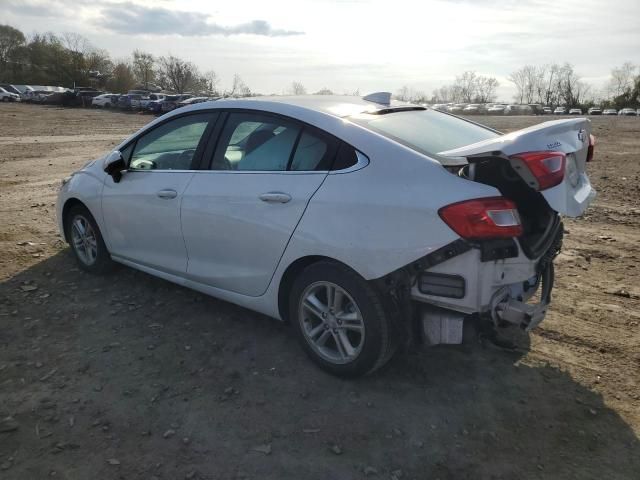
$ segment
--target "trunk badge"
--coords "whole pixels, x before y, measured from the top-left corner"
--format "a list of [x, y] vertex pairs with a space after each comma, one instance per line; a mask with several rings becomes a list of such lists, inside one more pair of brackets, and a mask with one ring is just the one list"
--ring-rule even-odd
[[580, 129], [578, 133], [578, 138], [583, 144], [586, 139], [586, 134], [585, 129]]

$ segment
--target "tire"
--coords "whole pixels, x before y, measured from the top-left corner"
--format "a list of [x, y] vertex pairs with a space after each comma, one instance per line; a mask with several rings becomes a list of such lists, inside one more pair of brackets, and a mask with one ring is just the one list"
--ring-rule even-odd
[[[65, 232], [72, 251], [80, 268], [85, 271], [92, 274], [104, 274], [113, 268], [113, 262], [107, 249], [98, 226], [94, 218], [86, 207], [82, 205], [74, 205], [67, 213], [64, 219]], [[85, 232], [84, 240], [81, 232], [83, 227]]]
[[[293, 284], [289, 304], [289, 316], [301, 345], [314, 363], [324, 370], [334, 375], [344, 377], [355, 377], [369, 374], [384, 365], [391, 357], [395, 350], [395, 342], [392, 336], [392, 327], [384, 310], [381, 296], [370, 284], [354, 271], [340, 264], [329, 261], [322, 261], [313, 264], [303, 270]], [[331, 302], [329, 295], [338, 300]]]

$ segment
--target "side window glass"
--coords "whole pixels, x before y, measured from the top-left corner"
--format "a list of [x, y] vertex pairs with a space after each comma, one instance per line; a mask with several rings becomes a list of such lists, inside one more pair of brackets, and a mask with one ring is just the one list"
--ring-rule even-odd
[[135, 144], [135, 142], [131, 142], [128, 146], [121, 150], [121, 153], [124, 160], [128, 165], [130, 160], [130, 159], [133, 148]]
[[290, 170], [299, 171], [329, 170], [332, 161], [335, 154], [335, 149], [333, 142], [305, 129], [302, 134], [298, 143], [291, 165]]
[[138, 139], [132, 152], [129, 169], [134, 170], [190, 170], [196, 149], [209, 122], [215, 118], [216, 114], [212, 113], [202, 113], [182, 117], [172, 120], [150, 131]]
[[215, 170], [262, 171], [285, 171], [301, 128], [293, 122], [267, 115], [244, 113], [233, 113], [229, 116], [219, 141], [211, 168]]
[[340, 146], [331, 170], [340, 170], [348, 168], [354, 166], [358, 161], [355, 149], [344, 143], [343, 142]]

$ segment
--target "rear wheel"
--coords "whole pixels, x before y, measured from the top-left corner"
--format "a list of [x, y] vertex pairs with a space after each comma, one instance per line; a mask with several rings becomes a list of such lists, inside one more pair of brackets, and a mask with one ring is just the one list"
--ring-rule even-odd
[[379, 294], [358, 274], [345, 266], [331, 262], [319, 262], [306, 268], [295, 281], [290, 298], [290, 317], [303, 348], [314, 362], [328, 372], [338, 376], [353, 377], [362, 375], [372, 372], [386, 363], [394, 351], [394, 344], [391, 334], [391, 326], [384, 311]]
[[112, 267], [113, 263], [105, 245], [100, 231], [95, 220], [87, 208], [81, 205], [76, 205], [70, 209], [65, 218], [65, 227], [66, 235], [78, 264], [81, 269], [90, 273], [98, 274], [106, 272]]

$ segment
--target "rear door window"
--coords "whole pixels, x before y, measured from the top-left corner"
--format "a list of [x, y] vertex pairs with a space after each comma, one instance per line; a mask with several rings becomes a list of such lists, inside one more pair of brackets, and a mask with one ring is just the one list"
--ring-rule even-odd
[[278, 117], [256, 113], [230, 113], [221, 135], [211, 168], [215, 170], [260, 171], [286, 171], [287, 167], [298, 138], [301, 128], [297, 123]]

